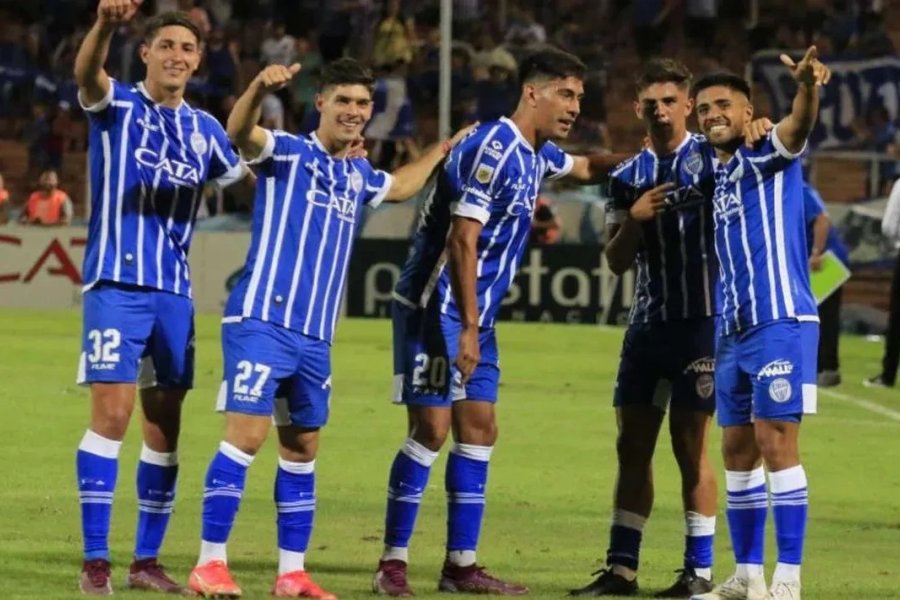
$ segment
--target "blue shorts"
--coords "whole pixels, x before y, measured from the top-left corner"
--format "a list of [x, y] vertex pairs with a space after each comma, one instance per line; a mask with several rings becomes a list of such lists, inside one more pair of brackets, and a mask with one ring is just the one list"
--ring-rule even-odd
[[253, 415], [272, 416], [277, 425], [293, 425], [309, 428], [320, 428], [328, 422], [331, 388], [330, 345], [326, 342], [271, 323], [255, 319], [245, 319], [240, 321], [222, 323], [222, 341], [224, 374], [217, 403], [217, 410]]
[[698, 411], [713, 412], [715, 408], [714, 385], [715, 358], [715, 317], [676, 321], [630, 325], [625, 334], [613, 402], [614, 406], [656, 406], [663, 410], [670, 401], [672, 408]]
[[425, 309], [408, 307], [395, 300], [392, 304], [394, 361], [394, 402], [422, 406], [450, 406], [453, 401], [466, 399], [493, 402], [497, 402], [500, 371], [496, 337], [494, 328], [483, 328], [479, 332], [480, 361], [466, 384], [461, 385], [461, 376], [455, 364], [461, 326], [459, 322], [440, 314], [436, 305]]
[[194, 372], [194, 309], [190, 298], [159, 290], [109, 282], [102, 282], [83, 294], [83, 323], [82, 348], [77, 379], [78, 384], [103, 383], [138, 383], [139, 378], [141, 387], [159, 386], [165, 388], [189, 389], [193, 386]]
[[745, 331], [719, 337], [716, 355], [716, 394], [719, 424], [724, 427], [750, 424], [755, 419], [795, 422], [800, 422], [802, 415], [816, 413], [816, 389], [818, 337], [818, 323], [792, 320], [779, 320], [757, 326]]

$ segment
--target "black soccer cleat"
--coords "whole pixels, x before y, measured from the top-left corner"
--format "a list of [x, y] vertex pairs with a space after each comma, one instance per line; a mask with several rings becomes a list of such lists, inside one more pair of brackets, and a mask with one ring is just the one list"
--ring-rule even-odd
[[656, 598], [688, 598], [695, 595], [711, 592], [714, 586], [712, 581], [699, 576], [695, 572], [693, 568], [687, 567], [675, 571], [679, 574], [677, 579], [672, 586], [655, 594]]
[[603, 568], [591, 575], [599, 575], [595, 580], [584, 587], [577, 589], [570, 590], [569, 596], [632, 596], [637, 594], [638, 590], [638, 586], [637, 579], [629, 581], [622, 576], [614, 573], [611, 569]]

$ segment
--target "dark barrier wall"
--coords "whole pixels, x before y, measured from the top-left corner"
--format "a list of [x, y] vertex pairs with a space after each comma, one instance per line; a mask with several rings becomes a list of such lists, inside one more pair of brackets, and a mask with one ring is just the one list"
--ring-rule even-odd
[[[608, 269], [599, 245], [555, 245], [532, 248], [525, 253], [522, 264], [499, 313], [504, 320], [618, 324], [626, 322], [634, 288], [634, 274], [630, 272], [619, 278]], [[364, 238], [357, 240], [349, 272], [346, 315], [358, 317], [389, 317], [392, 290], [398, 279], [409, 249], [409, 242], [405, 240], [377, 240]]]

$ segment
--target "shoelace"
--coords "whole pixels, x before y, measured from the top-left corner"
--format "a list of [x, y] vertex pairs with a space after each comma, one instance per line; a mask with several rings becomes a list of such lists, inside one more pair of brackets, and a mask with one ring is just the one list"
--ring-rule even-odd
[[406, 587], [407, 583], [406, 576], [402, 568], [389, 568], [382, 571], [388, 580], [393, 586], [400, 587]]

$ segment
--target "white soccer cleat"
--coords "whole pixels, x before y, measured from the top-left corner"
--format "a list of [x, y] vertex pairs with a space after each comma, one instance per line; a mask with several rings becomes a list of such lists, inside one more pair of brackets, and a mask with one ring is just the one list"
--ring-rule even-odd
[[796, 581], [787, 582], [783, 581], [773, 584], [769, 592], [771, 600], [800, 600], [801, 596], [800, 592], [801, 588], [800, 582]]
[[[691, 600], [769, 600], [770, 597], [766, 586], [764, 578], [760, 577], [750, 579], [733, 575], [721, 584], [717, 586], [710, 592], [702, 594], [691, 596]], [[792, 596], [784, 596], [788, 600]]]

